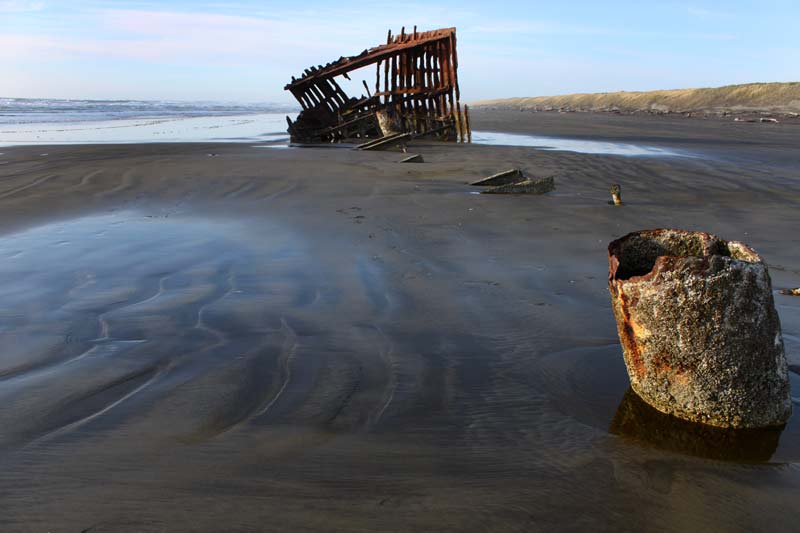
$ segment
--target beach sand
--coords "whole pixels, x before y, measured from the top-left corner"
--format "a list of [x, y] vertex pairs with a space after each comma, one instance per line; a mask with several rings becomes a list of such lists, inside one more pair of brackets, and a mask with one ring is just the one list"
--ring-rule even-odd
[[[693, 156], [632, 158], [509, 147], [412, 142], [409, 152], [424, 154], [424, 164], [398, 164], [404, 154], [343, 149], [271, 149], [242, 144], [161, 144], [0, 148], [0, 449], [0, 531], [302, 531], [761, 530], [792, 531], [800, 481], [800, 414], [782, 430], [720, 436], [669, 425], [631, 400], [607, 287], [607, 243], [638, 228], [676, 227], [704, 230], [751, 244], [769, 263], [789, 361], [800, 371], [800, 299], [776, 294], [779, 288], [800, 286], [798, 127], [664, 118], [474, 111], [473, 129], [576, 137], [678, 148]], [[555, 176], [556, 191], [542, 196], [481, 195], [467, 183], [515, 166], [536, 177]], [[622, 185], [623, 207], [609, 206], [611, 183]], [[800, 381], [793, 372], [793, 393], [800, 396]]]

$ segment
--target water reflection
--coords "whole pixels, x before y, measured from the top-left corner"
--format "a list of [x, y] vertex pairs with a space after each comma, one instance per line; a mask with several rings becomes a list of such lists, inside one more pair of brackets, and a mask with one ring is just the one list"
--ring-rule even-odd
[[545, 150], [552, 150], [567, 151], [591, 154], [598, 154], [628, 156], [648, 156], [693, 157], [684, 151], [635, 144], [588, 140], [505, 133], [499, 132], [477, 131], [473, 133], [473, 142], [478, 144], [533, 147]]
[[610, 427], [610, 432], [656, 448], [715, 460], [758, 463], [770, 461], [777, 450], [783, 427], [739, 430], [725, 429], [685, 421], [673, 416], [662, 413], [644, 402], [630, 387], [618, 408]]

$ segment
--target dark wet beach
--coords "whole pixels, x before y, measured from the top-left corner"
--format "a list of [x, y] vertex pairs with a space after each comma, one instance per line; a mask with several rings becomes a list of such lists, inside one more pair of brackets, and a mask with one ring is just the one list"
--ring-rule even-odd
[[[636, 229], [674, 226], [709, 231], [751, 244], [769, 263], [790, 366], [800, 372], [800, 299], [776, 294], [779, 288], [800, 286], [797, 206], [800, 199], [799, 128], [756, 124], [744, 133], [722, 123], [639, 118], [475, 113], [473, 128], [492, 131], [501, 121], [511, 133], [549, 134], [691, 151], [700, 157], [627, 157], [538, 150], [531, 147], [461, 146], [414, 142], [427, 163], [401, 166], [399, 153], [340, 150], [257, 150], [248, 145], [154, 145], [4, 148], [0, 170], [0, 330], [0, 531], [361, 531], [712, 530], [793, 530], [800, 477], [800, 415], [783, 429], [741, 434], [697, 430], [651, 412], [630, 395], [606, 283], [608, 241]], [[473, 195], [466, 183], [515, 166], [535, 176], [555, 176], [556, 191], [545, 196]], [[625, 207], [608, 206], [610, 183], [621, 183]], [[800, 397], [800, 378], [793, 372], [793, 394]]]

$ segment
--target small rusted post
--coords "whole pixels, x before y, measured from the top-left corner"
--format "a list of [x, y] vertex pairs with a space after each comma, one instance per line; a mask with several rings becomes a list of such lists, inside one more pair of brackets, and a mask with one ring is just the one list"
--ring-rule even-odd
[[453, 114], [454, 122], [455, 120], [456, 141], [460, 143], [464, 143], [464, 136], [462, 127], [461, 122], [460, 111], [456, 110]]
[[610, 192], [612, 197], [612, 201], [613, 205], [618, 206], [622, 206], [621, 194], [621, 190], [620, 185], [616, 184], [612, 184], [610, 188]]
[[383, 103], [387, 105], [390, 101], [390, 92], [389, 94], [390, 86], [390, 75], [391, 57], [384, 60], [384, 93]]
[[462, 124], [461, 117], [460, 91], [457, 79], [457, 69], [458, 63], [456, 45], [456, 39], [455, 34], [451, 34], [449, 38], [452, 57], [450, 64], [451, 74], [451, 80], [453, 80], [455, 99], [455, 112], [458, 119], [458, 129], [457, 133], [461, 143], [465, 143], [465, 132]]
[[396, 53], [391, 59], [391, 102], [394, 104], [396, 100], [398, 72], [398, 57]]
[[471, 127], [470, 123], [469, 108], [467, 104], [465, 104], [464, 107], [464, 112], [465, 118], [468, 143], [472, 143]]

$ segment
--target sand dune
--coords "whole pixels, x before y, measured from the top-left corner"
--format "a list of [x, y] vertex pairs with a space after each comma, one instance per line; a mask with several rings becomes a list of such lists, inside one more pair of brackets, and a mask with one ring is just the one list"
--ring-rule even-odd
[[711, 88], [697, 88], [636, 92], [626, 92], [574, 94], [567, 95], [511, 98], [476, 102], [474, 107], [515, 108], [537, 110], [553, 110], [566, 109], [580, 111], [606, 111], [672, 113], [748, 113], [761, 112], [779, 114], [800, 114], [800, 81], [790, 83], [754, 83]]

